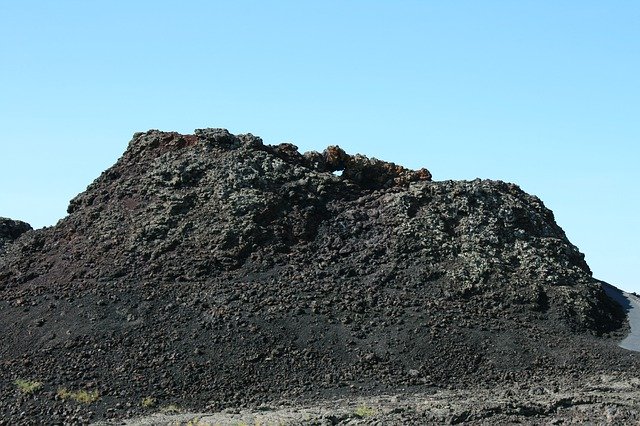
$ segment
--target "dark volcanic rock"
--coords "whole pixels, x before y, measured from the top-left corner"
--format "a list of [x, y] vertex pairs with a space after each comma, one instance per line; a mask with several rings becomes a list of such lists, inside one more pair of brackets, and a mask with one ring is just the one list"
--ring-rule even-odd
[[15, 240], [23, 234], [33, 228], [27, 223], [2, 217], [0, 217], [0, 253], [4, 251], [4, 247]]
[[[113, 417], [140, 411], [143, 398], [197, 408], [258, 404], [267, 400], [417, 386], [441, 386], [624, 368], [637, 360], [625, 356], [606, 335], [623, 327], [624, 317], [620, 307], [607, 298], [576, 247], [572, 245], [542, 202], [511, 184], [489, 180], [433, 182], [427, 169], [415, 171], [359, 155], [349, 155], [337, 146], [301, 155], [291, 143], [269, 146], [251, 134], [235, 136], [222, 129], [203, 129], [192, 135], [152, 131], [135, 135], [123, 157], [69, 204], [69, 215], [54, 227], [24, 234], [0, 256], [0, 357], [4, 372], [0, 392], [7, 419], [20, 419], [22, 414], [82, 422], [90, 416]], [[97, 391], [101, 399], [78, 409], [57, 391], [61, 388]], [[13, 382], [16, 378], [43, 382], [37, 397], [20, 394]]]

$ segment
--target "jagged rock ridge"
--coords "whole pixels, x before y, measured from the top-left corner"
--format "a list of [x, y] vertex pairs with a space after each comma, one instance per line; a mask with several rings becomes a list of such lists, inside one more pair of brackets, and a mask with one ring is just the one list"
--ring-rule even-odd
[[[486, 180], [433, 182], [427, 169], [415, 171], [360, 155], [349, 155], [336, 146], [302, 155], [291, 143], [269, 146], [251, 134], [235, 136], [222, 129], [203, 129], [191, 135], [154, 131], [135, 135], [123, 157], [69, 204], [69, 215], [52, 228], [28, 232], [9, 245], [0, 259], [0, 285], [3, 345], [0, 359], [14, 377], [30, 374], [28, 366], [39, 365], [39, 373], [53, 395], [55, 386], [95, 387], [105, 396], [100, 415], [121, 413], [125, 403], [148, 396], [193, 406], [252, 403], [271, 398], [339, 391], [350, 386], [361, 389], [490, 381], [512, 376], [613, 368], [615, 355], [604, 362], [599, 351], [585, 351], [582, 343], [607, 346], [606, 339], [591, 337], [617, 330], [624, 324], [620, 307], [607, 298], [576, 247], [572, 245], [542, 202], [512, 184]], [[65, 413], [63, 404], [53, 398], [53, 404]], [[64, 364], [65, 374], [51, 375]], [[118, 410], [107, 402], [121, 401]], [[3, 398], [12, 387], [5, 382]]]

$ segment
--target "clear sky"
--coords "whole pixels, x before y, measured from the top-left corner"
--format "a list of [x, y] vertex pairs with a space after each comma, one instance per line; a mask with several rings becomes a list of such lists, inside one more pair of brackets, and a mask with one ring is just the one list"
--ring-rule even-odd
[[235, 133], [252, 132], [270, 143], [293, 142], [303, 150], [321, 150], [329, 144], [412, 167], [428, 167], [436, 180], [490, 178], [514, 182], [543, 200], [572, 240], [586, 255], [596, 277], [628, 290], [640, 291], [638, 242], [640, 109], [640, 1], [407, 1], [176, 1], [59, 0], [53, 1], [1, 0], [0, 9], [0, 215], [24, 220], [36, 227], [51, 225], [64, 216], [68, 202], [120, 156], [133, 133], [153, 128], [191, 133], [197, 127], [224, 127]]

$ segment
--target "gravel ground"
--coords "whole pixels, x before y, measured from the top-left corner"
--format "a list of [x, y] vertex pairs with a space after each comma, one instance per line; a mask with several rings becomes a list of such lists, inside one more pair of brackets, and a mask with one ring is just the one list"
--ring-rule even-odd
[[486, 425], [523, 423], [544, 425], [553, 424], [634, 424], [640, 421], [640, 377], [604, 375], [567, 383], [560, 380], [537, 383], [515, 383], [505, 386], [486, 388], [440, 390], [434, 389], [426, 393], [386, 395], [318, 401], [310, 405], [286, 406], [263, 406], [256, 410], [232, 409], [214, 413], [159, 413], [118, 422], [98, 422], [93, 424], [103, 426], [119, 424], [131, 426], [210, 425], [394, 425], [421, 424], [469, 424]]

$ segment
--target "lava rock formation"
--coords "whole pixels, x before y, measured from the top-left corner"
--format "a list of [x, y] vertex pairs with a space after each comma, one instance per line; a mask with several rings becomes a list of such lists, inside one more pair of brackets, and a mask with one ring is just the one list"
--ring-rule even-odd
[[[117, 418], [143, 411], [142, 400], [199, 409], [258, 404], [267, 401], [422, 387], [452, 386], [623, 369], [636, 362], [613, 344], [611, 336], [624, 331], [624, 312], [606, 296], [576, 247], [572, 245], [542, 202], [513, 184], [487, 180], [435, 182], [426, 168], [416, 171], [360, 155], [349, 155], [336, 146], [302, 155], [293, 144], [267, 145], [251, 134], [235, 136], [223, 129], [203, 129], [190, 136], [154, 130], [134, 135], [124, 155], [69, 204], [68, 215], [55, 226], [33, 231], [27, 224], [0, 220], [0, 361], [4, 373], [0, 381], [0, 408], [10, 421], [52, 420], [83, 423], [92, 418]], [[78, 405], [61, 393], [60, 389], [95, 391], [96, 402]], [[16, 391], [16, 379], [42, 383], [37, 394]]]
[[14, 241], [24, 233], [32, 229], [30, 225], [24, 222], [20, 221], [13, 220], [6, 218], [0, 217], [0, 252], [2, 252], [5, 246]]

